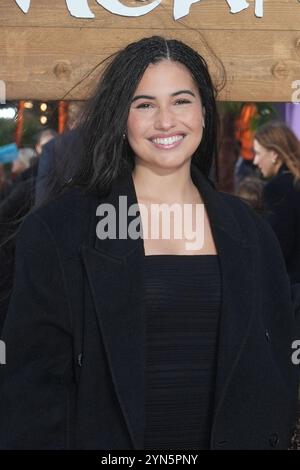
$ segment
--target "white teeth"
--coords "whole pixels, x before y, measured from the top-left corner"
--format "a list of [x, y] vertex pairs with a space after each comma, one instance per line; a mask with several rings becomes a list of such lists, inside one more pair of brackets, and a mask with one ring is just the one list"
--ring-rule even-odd
[[154, 143], [164, 145], [170, 145], [183, 139], [183, 135], [179, 135], [175, 136], [167, 138], [157, 138], [152, 140]]

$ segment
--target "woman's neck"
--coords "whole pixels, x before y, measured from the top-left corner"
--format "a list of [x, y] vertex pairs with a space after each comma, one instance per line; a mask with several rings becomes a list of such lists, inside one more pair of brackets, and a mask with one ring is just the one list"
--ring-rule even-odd
[[190, 170], [190, 165], [186, 165], [178, 169], [170, 170], [163, 170], [136, 165], [133, 174], [133, 179], [137, 196], [137, 199], [154, 203], [165, 203], [170, 204], [177, 203], [181, 204], [186, 203], [198, 203], [202, 201], [199, 193], [192, 180]]

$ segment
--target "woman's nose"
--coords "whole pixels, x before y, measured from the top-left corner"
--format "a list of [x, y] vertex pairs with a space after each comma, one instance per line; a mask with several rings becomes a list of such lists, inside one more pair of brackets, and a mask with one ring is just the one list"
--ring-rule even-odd
[[253, 161], [253, 163], [256, 167], [258, 165], [259, 159], [258, 155], [256, 154]]
[[162, 107], [158, 109], [155, 122], [155, 127], [159, 129], [162, 129], [167, 130], [175, 126], [176, 126], [175, 118], [174, 114], [170, 108], [168, 107]]

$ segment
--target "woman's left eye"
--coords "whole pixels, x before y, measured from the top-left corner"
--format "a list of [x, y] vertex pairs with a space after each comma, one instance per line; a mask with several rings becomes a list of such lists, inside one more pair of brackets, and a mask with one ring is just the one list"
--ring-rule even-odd
[[186, 99], [180, 99], [176, 101], [175, 104], [186, 104], [190, 103], [190, 101]]

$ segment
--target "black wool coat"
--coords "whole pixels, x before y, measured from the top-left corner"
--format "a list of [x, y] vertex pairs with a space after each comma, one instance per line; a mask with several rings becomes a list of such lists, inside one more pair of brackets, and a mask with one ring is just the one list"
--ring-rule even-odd
[[266, 218], [271, 225], [279, 241], [284, 257], [289, 275], [292, 283], [300, 283], [300, 183], [294, 183], [294, 177], [283, 164], [277, 175], [270, 180], [264, 187], [263, 196], [266, 209]]
[[[119, 195], [127, 195], [129, 205], [137, 202], [131, 175], [127, 174], [115, 181], [109, 195], [104, 198], [84, 195], [75, 188], [25, 219], [18, 239], [14, 288], [2, 336], [7, 348], [7, 364], [0, 367], [0, 449], [143, 449], [145, 386], [145, 332], [142, 268], [144, 249], [142, 239], [102, 240], [96, 237], [97, 208], [100, 203], [111, 203], [117, 208]], [[213, 425], [211, 431], [211, 449], [279, 449], [288, 447], [294, 425], [299, 367], [292, 364], [292, 342], [300, 337], [295, 315], [299, 301], [292, 300], [292, 293], [279, 245], [270, 227], [234, 196], [217, 192], [199, 170], [193, 169], [192, 176], [205, 202], [220, 260], [222, 280], [222, 304]]]

